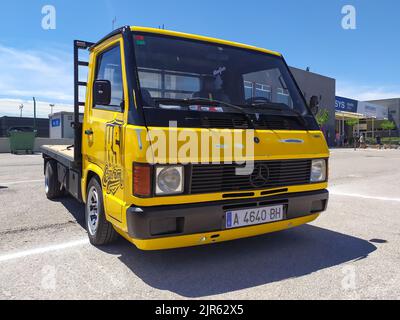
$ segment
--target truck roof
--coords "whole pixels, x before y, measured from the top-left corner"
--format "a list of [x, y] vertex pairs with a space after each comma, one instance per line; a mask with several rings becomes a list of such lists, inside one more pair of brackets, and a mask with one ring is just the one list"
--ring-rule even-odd
[[230, 46], [242, 48], [261, 52], [271, 54], [277, 56], [282, 57], [282, 54], [278, 52], [250, 45], [240, 43], [232, 41], [225, 40], [193, 34], [178, 32], [174, 31], [154, 28], [135, 26], [126, 26], [113, 31], [91, 47], [94, 47], [100, 44], [110, 38], [118, 34], [122, 33], [124, 29], [130, 28], [132, 31], [137, 32], [156, 34], [165, 35], [169, 36], [195, 40], [215, 43]]
[[226, 40], [192, 34], [179, 32], [168, 30], [153, 28], [135, 26], [131, 26], [131, 31], [150, 33], [170, 36], [183, 38], [196, 40], [216, 43], [225, 45], [238, 47], [262, 52], [275, 55], [281, 57], [282, 55], [278, 52], [253, 46], [240, 43]]

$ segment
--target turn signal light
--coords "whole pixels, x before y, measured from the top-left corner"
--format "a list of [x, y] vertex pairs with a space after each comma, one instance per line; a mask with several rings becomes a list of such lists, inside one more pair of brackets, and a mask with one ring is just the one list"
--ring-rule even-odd
[[133, 169], [133, 192], [135, 196], [144, 197], [149, 197], [151, 194], [151, 170], [150, 166], [146, 165], [138, 164], [134, 164]]

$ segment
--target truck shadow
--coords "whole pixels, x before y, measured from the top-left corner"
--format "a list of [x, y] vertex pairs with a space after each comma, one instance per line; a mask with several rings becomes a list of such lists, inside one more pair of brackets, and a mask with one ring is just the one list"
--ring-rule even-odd
[[105, 252], [119, 256], [120, 260], [148, 285], [161, 290], [167, 290], [187, 298], [200, 298], [212, 295], [222, 294], [250, 288], [291, 278], [301, 277], [314, 272], [352, 261], [364, 259], [377, 248], [367, 241], [354, 237], [309, 225], [295, 229], [273, 234], [214, 245], [165, 251], [149, 252], [142, 252], [126, 241], [121, 239], [118, 243], [109, 247], [100, 248]]
[[70, 197], [63, 197], [54, 201], [62, 204], [68, 211], [71, 215], [82, 228], [85, 229], [85, 209], [84, 205], [75, 200]]

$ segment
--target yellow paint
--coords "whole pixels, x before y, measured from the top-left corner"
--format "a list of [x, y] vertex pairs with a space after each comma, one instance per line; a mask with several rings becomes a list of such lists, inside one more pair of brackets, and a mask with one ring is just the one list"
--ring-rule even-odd
[[[121, 140], [121, 145], [123, 145], [124, 134], [122, 133], [126, 124], [126, 112], [117, 112], [93, 108], [92, 94], [87, 94], [85, 107], [83, 131], [89, 130], [93, 130], [93, 136], [88, 136], [83, 133], [82, 144], [83, 165], [85, 178], [91, 166], [97, 169], [92, 171], [97, 174], [103, 184], [110, 162], [117, 167], [119, 167], [123, 173], [123, 149], [116, 144], [116, 140]], [[91, 93], [93, 89], [93, 83], [96, 77], [95, 72], [97, 68], [97, 61], [100, 54], [116, 46], [120, 46], [124, 95], [125, 97], [129, 96], [125, 70], [124, 44], [121, 35], [112, 38], [103, 43], [92, 50], [90, 56], [88, 83], [87, 92]], [[124, 194], [123, 188], [119, 188], [115, 193], [110, 192], [104, 187], [103, 194], [107, 218], [113, 222], [122, 220], [122, 213]], [[125, 111], [129, 109], [129, 99], [125, 99]], [[82, 190], [86, 190], [87, 180], [83, 179]], [[86, 196], [86, 191], [81, 192]]]
[[[329, 158], [329, 150], [327, 146], [322, 132], [318, 131], [276, 131], [256, 130], [255, 135], [260, 138], [260, 144], [255, 144], [254, 157], [256, 161], [263, 160], [308, 159]], [[133, 196], [132, 181], [133, 170], [132, 163], [157, 163], [154, 158], [147, 159], [146, 154], [146, 150], [152, 150], [151, 140], [151, 136], [146, 128], [128, 125], [126, 127], [126, 142], [130, 147], [126, 149], [125, 156], [125, 167], [127, 174], [126, 202], [135, 204], [137, 206], [172, 205], [179, 203], [179, 204], [200, 203], [224, 200], [222, 195], [227, 194], [243, 193], [241, 192], [229, 192], [194, 195], [184, 195], [148, 198], [137, 198]], [[291, 186], [287, 187], [290, 193], [322, 190], [327, 188], [327, 183], [321, 183], [319, 184], [309, 184], [302, 186]], [[217, 131], [219, 130], [176, 128], [177, 129], [161, 128], [149, 128], [149, 130], [154, 129], [161, 130], [166, 136], [166, 149], [169, 149], [168, 138], [171, 130], [176, 130], [178, 133], [182, 131], [192, 131], [199, 137], [203, 131]], [[285, 144], [280, 141], [288, 138], [305, 140], [303, 144]], [[282, 187], [277, 188], [256, 190], [254, 198], [260, 197], [263, 191], [278, 189], [282, 189]], [[188, 157], [183, 160], [187, 163], [192, 163], [199, 162], [199, 158]], [[142, 150], [140, 150], [136, 131], [140, 131], [142, 146]], [[220, 162], [231, 160], [233, 158], [224, 158], [223, 152], [221, 152]], [[171, 163], [168, 153], [165, 162]], [[178, 149], [185, 143], [181, 141], [178, 145]], [[243, 133], [243, 130], [234, 130], [239, 132]], [[223, 130], [228, 132], [233, 130]]]
[[[179, 248], [204, 245], [229, 241], [244, 238], [252, 237], [284, 230], [300, 226], [311, 222], [318, 218], [320, 214], [315, 214], [308, 216], [295, 219], [272, 223], [254, 226], [209, 233], [198, 234], [183, 236], [179, 236], [148, 240], [141, 240], [129, 238], [129, 236], [120, 230], [116, 230], [119, 234], [142, 250], [158, 250]], [[220, 236], [214, 239], [211, 237], [218, 235]]]
[[[82, 143], [83, 166], [82, 189], [82, 197], [86, 200], [86, 189], [88, 182], [88, 175], [94, 174], [98, 176], [104, 187], [103, 194], [105, 201], [106, 219], [111, 222], [119, 233], [139, 248], [145, 250], [154, 250], [192, 246], [249, 237], [290, 228], [310, 222], [317, 218], [318, 214], [293, 220], [218, 232], [148, 240], [142, 240], [129, 238], [126, 213], [127, 209], [133, 205], [142, 207], [199, 203], [225, 200], [222, 195], [239, 193], [231, 192], [194, 195], [183, 195], [149, 198], [144, 199], [133, 196], [133, 163], [156, 163], [158, 159], [154, 153], [154, 130], [162, 132], [166, 138], [166, 145], [167, 151], [169, 146], [168, 138], [172, 135], [187, 133], [200, 139], [202, 134], [217, 135], [221, 133], [234, 133], [242, 139], [244, 148], [246, 144], [246, 132], [242, 130], [228, 130], [176, 128], [147, 128], [127, 124], [129, 108], [129, 101], [126, 97], [132, 94], [136, 105], [136, 93], [128, 92], [125, 58], [121, 52], [123, 86], [125, 98], [125, 107], [123, 112], [106, 111], [93, 108], [92, 93], [98, 56], [114, 46], [119, 45], [123, 53], [124, 42], [120, 34], [109, 39], [92, 49], [90, 55], [87, 93], [83, 126], [83, 132], [89, 129], [95, 133], [91, 136], [83, 134]], [[260, 139], [260, 143], [255, 145], [252, 157], [255, 161], [263, 160], [312, 159], [329, 158], [329, 151], [323, 134], [319, 131], [280, 131], [258, 130], [253, 134]], [[270, 54], [282, 56], [276, 52], [228, 41], [164, 30], [136, 27], [132, 27], [133, 31], [159, 34], [203, 41], [238, 47]], [[117, 189], [108, 190], [107, 183], [107, 165], [112, 155], [112, 162], [121, 168], [121, 186]], [[327, 189], [327, 183], [319, 183], [300, 186], [288, 186], [286, 194]], [[180, 161], [196, 163], [202, 160], [212, 160], [211, 156], [200, 158], [199, 155], [186, 154]], [[244, 153], [240, 159], [225, 155], [222, 150], [219, 161], [240, 160], [249, 160], [248, 154]], [[176, 163], [175, 156], [168, 152], [160, 159], [168, 163]], [[282, 142], [287, 139], [294, 139], [303, 140], [302, 144], [291, 144]], [[263, 190], [254, 190], [254, 197], [245, 197], [252, 199], [261, 197]], [[184, 145], [185, 141], [181, 141], [177, 144], [178, 149]], [[271, 191], [281, 189], [286, 187], [280, 187], [266, 190]], [[210, 236], [219, 235], [218, 239], [212, 240]], [[110, 129], [110, 123], [119, 125]], [[201, 153], [201, 143], [197, 152]], [[203, 243], [199, 240], [203, 238], [207, 239]], [[118, 139], [120, 144], [114, 144]]]

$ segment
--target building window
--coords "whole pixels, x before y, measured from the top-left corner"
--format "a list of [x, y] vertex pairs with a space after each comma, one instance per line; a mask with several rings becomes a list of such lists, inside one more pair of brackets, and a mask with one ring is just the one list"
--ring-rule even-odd
[[245, 95], [245, 99], [247, 100], [253, 98], [265, 98], [271, 101], [272, 99], [272, 93], [271, 86], [269, 85], [258, 83], [256, 82], [244, 81]]
[[253, 82], [248, 81], [244, 81], [245, 97], [246, 101], [247, 100], [253, 97], [253, 93], [254, 89]]
[[277, 88], [277, 101], [278, 103], [282, 103], [288, 105], [288, 106], [292, 106], [292, 103], [289, 92], [287, 89], [279, 88]]
[[257, 83], [255, 85], [255, 97], [260, 97], [265, 98], [269, 100], [273, 100], [271, 99], [271, 95], [272, 89], [271, 91], [271, 86], [263, 84]]
[[157, 70], [141, 68], [138, 73], [142, 90], [143, 89], [148, 90], [152, 98], [163, 98], [182, 99], [191, 98], [194, 93], [200, 91], [201, 87], [200, 80], [200, 76], [191, 74], [187, 74], [170, 71]]

